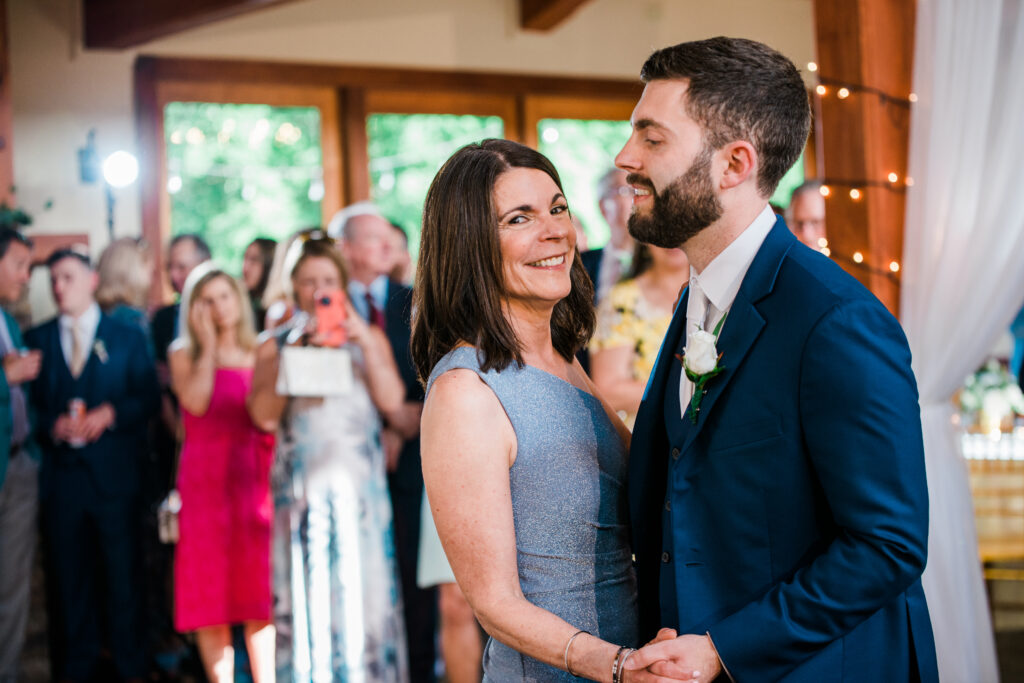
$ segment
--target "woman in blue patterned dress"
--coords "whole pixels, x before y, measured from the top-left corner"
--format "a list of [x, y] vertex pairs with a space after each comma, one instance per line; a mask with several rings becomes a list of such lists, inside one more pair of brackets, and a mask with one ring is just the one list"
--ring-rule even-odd
[[[362, 321], [348, 303], [347, 331], [355, 381], [346, 395], [318, 397], [284, 397], [276, 393], [282, 335], [271, 333], [259, 348], [249, 409], [255, 423], [265, 430], [278, 429], [277, 451], [272, 480], [275, 511], [273, 550], [274, 619], [277, 630], [277, 679], [278, 683], [341, 682], [395, 683], [407, 680], [406, 652], [393, 542], [392, 515], [379, 436], [381, 416], [401, 407], [405, 391], [384, 333]], [[292, 245], [286, 266], [294, 307], [311, 315], [320, 292], [345, 291], [345, 268], [331, 238], [315, 233], [300, 236]], [[320, 342], [312, 333], [305, 335], [306, 344], [316, 345]]]

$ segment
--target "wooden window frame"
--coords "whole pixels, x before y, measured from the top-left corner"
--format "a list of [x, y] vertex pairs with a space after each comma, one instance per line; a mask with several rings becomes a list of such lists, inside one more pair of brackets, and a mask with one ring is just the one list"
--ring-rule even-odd
[[425, 70], [250, 61], [171, 58], [139, 56], [134, 71], [135, 122], [140, 164], [140, 187], [142, 210], [142, 233], [154, 250], [154, 274], [150, 297], [153, 305], [167, 300], [170, 293], [162, 275], [165, 245], [170, 236], [170, 202], [166, 187], [166, 160], [163, 124], [163, 106], [172, 101], [267, 103], [279, 106], [317, 106], [321, 111], [325, 195], [322, 205], [324, 223], [341, 206], [370, 197], [366, 123], [368, 113], [445, 113], [502, 116], [506, 137], [529, 144], [537, 145], [537, 123], [541, 118], [627, 119], [643, 89], [640, 81], [457, 71]]

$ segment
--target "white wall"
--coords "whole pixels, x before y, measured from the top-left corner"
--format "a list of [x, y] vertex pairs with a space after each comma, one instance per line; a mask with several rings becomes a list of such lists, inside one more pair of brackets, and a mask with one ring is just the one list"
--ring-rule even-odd
[[[758, 39], [777, 48], [801, 66], [815, 57], [812, 0], [590, 0], [554, 32], [524, 32], [518, 28], [518, 0], [302, 0], [195, 29], [127, 51], [88, 51], [81, 48], [80, 0], [7, 0], [13, 118], [14, 173], [20, 204], [36, 217], [28, 235], [46, 232], [89, 232], [95, 254], [106, 244], [106, 206], [102, 187], [79, 183], [76, 153], [91, 128], [96, 128], [99, 154], [133, 146], [132, 65], [136, 54], [236, 58], [623, 78], [635, 78], [644, 59], [654, 49], [687, 40], [725, 34]], [[118, 235], [139, 235], [141, 223], [137, 190], [130, 188], [117, 194], [115, 224]], [[42, 283], [33, 281], [33, 309], [45, 313], [48, 296]], [[53, 209], [41, 212], [45, 200], [53, 198]]]

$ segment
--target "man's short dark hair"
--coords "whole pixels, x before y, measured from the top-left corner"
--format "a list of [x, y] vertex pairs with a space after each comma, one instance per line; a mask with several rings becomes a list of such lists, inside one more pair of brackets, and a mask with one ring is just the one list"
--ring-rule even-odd
[[202, 237], [197, 234], [191, 233], [184, 233], [176, 236], [171, 239], [169, 247], [172, 248], [182, 242], [188, 241], [192, 243], [194, 248], [200, 256], [200, 262], [211, 259], [211, 252], [207, 243]]
[[762, 43], [745, 39], [718, 37], [705, 40], [689, 42], [658, 50], [642, 66], [641, 77], [644, 82], [685, 78], [688, 82], [686, 108], [688, 115], [702, 126], [706, 144], [715, 150], [735, 140], [746, 140], [754, 146], [759, 159], [758, 188], [763, 196], [771, 196], [786, 171], [795, 163], [806, 144], [811, 118], [808, 95], [799, 71], [789, 59]]
[[59, 262], [67, 258], [72, 258], [77, 260], [82, 263], [91, 270], [93, 269], [90, 257], [84, 247], [80, 245], [70, 245], [72, 246], [62, 247], [52, 252], [46, 261], [46, 267], [51, 268]]
[[0, 260], [5, 256], [12, 242], [20, 243], [30, 249], [33, 247], [31, 240], [18, 231], [11, 228], [0, 228]]

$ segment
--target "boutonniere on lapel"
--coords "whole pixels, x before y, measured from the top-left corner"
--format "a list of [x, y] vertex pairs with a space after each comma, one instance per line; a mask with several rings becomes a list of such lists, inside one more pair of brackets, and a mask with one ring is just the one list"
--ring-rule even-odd
[[696, 425], [701, 401], [706, 393], [705, 384], [726, 369], [720, 363], [723, 355], [717, 351], [716, 344], [727, 315], [726, 313], [718, 323], [712, 333], [702, 330], [698, 330], [688, 335], [686, 346], [682, 354], [676, 354], [676, 358], [681, 362], [686, 376], [694, 385], [694, 390], [688, 409], [688, 413], [692, 423]]
[[99, 339], [94, 341], [93, 351], [99, 360], [101, 364], [106, 364], [109, 357], [103, 340]]

